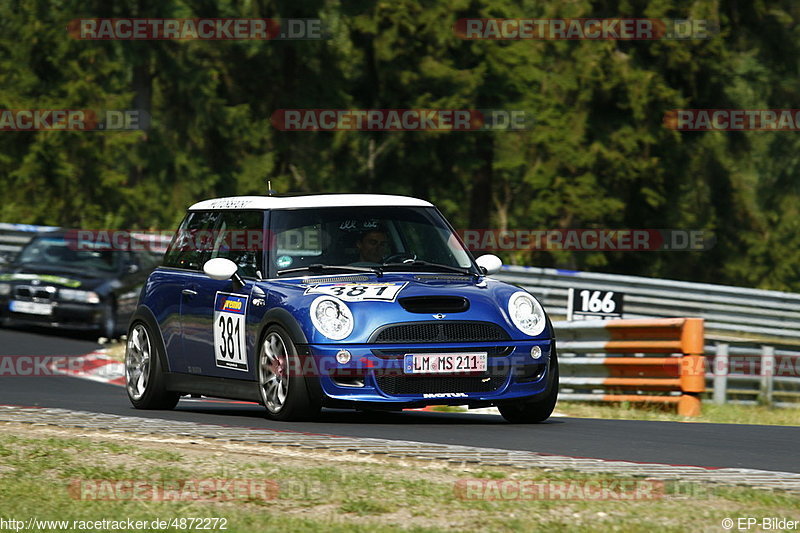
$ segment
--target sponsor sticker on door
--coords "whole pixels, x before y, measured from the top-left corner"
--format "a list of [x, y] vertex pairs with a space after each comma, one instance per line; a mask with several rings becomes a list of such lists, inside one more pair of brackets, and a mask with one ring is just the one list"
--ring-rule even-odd
[[244, 371], [248, 370], [246, 350], [245, 324], [247, 304], [247, 296], [227, 293], [217, 292], [215, 299], [213, 332], [214, 336], [214, 347], [216, 366]]

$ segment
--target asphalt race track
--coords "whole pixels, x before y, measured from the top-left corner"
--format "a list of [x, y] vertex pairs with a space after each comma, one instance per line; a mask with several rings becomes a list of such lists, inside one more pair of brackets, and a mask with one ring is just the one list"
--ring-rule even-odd
[[[558, 417], [539, 425], [513, 425], [505, 423], [499, 416], [455, 413], [413, 412], [368, 414], [341, 410], [325, 410], [318, 421], [298, 423], [277, 423], [262, 418], [263, 408], [258, 405], [223, 401], [182, 400], [175, 411], [152, 412], [135, 410], [130, 405], [123, 388], [69, 377], [21, 377], [0, 375], [0, 404], [62, 408], [120, 415], [178, 420], [231, 426], [291, 430], [311, 433], [358, 437], [367, 437], [530, 451], [578, 457], [712, 467], [737, 467], [800, 473], [800, 427], [791, 427], [585, 419]], [[47, 355], [70, 356], [82, 355], [98, 348], [94, 342], [57, 332], [19, 329], [0, 329], [0, 355]]]

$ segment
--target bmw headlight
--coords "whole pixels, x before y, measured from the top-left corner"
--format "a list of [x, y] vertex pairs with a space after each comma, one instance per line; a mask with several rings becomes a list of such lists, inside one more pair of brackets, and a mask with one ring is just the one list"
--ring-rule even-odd
[[536, 336], [542, 333], [546, 324], [546, 318], [544, 310], [537, 300], [526, 292], [520, 291], [515, 293], [510, 297], [508, 305], [508, 311], [513, 324], [522, 332], [530, 336]]
[[67, 289], [59, 289], [59, 298], [66, 301], [70, 301], [95, 304], [100, 302], [100, 299], [96, 292], [83, 290]]
[[350, 310], [344, 302], [327, 296], [321, 296], [314, 300], [310, 307], [310, 314], [312, 322], [317, 330], [328, 338], [335, 340], [340, 340], [345, 338], [352, 332], [354, 323], [353, 316]]
[[0, 283], [0, 295], [6, 295], [10, 294], [11, 289], [11, 285], [7, 283]]

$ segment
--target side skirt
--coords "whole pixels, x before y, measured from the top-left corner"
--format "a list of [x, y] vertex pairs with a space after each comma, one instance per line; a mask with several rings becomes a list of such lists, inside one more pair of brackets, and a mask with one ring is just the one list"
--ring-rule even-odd
[[261, 398], [257, 382], [224, 378], [209, 377], [169, 372], [165, 374], [166, 388], [171, 391], [183, 394], [195, 394], [235, 400], [249, 401], [261, 403]]

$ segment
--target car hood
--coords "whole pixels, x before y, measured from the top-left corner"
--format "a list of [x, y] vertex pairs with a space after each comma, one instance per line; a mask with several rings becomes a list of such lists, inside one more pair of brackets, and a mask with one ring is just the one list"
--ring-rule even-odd
[[42, 284], [71, 288], [91, 290], [95, 289], [108, 281], [115, 276], [113, 273], [88, 276], [83, 273], [77, 273], [71, 270], [64, 270], [19, 266], [0, 273], [0, 282], [27, 284], [34, 282]]
[[[511, 340], [528, 340], [533, 338], [518, 330], [512, 323], [508, 314], [508, 302], [511, 295], [521, 289], [515, 286], [486, 277], [477, 278], [443, 273], [387, 273], [380, 278], [372, 275], [358, 276], [317, 276], [300, 279], [273, 281], [266, 286], [272, 305], [282, 306], [292, 314], [300, 325], [309, 343], [366, 343], [375, 330], [388, 324], [415, 322], [466, 321], [490, 322], [500, 325], [508, 334]], [[309, 308], [313, 300], [323, 295], [319, 290], [337, 283], [353, 283], [358, 284], [389, 283], [402, 286], [393, 301], [349, 300], [344, 296], [338, 298], [345, 301], [353, 314], [354, 322], [353, 332], [341, 341], [334, 341], [319, 333], [310, 321]], [[438, 310], [433, 308], [423, 312], [411, 312], [400, 305], [400, 300], [410, 297], [461, 297], [469, 300], [469, 308], [465, 311]], [[550, 329], [546, 329], [536, 338], [551, 337]]]

